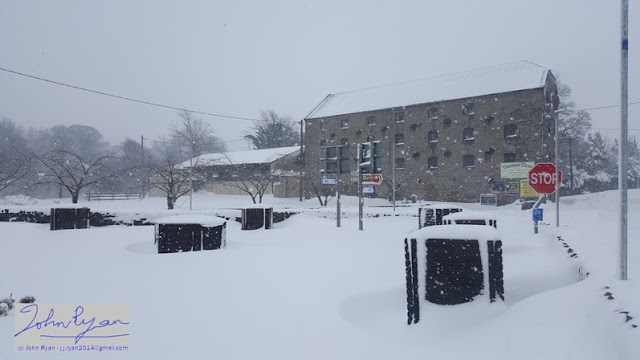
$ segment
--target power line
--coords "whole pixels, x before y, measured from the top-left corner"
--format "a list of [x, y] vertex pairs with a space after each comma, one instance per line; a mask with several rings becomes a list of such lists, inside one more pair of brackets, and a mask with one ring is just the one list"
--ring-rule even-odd
[[143, 104], [153, 106], [175, 110], [184, 111], [188, 111], [192, 113], [217, 117], [248, 121], [264, 121], [264, 119], [258, 119], [242, 117], [212, 113], [176, 107], [148, 101], [117, 95], [95, 90], [60, 82], [36, 76], [0, 67], [0, 70], [17, 75], [50, 83], [83, 91], [100, 95], [119, 99]]

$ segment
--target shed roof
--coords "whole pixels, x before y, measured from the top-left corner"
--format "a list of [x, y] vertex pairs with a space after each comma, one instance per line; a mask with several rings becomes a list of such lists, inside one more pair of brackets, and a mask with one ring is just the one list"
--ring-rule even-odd
[[[286, 156], [297, 155], [300, 151], [300, 146], [294, 146], [292, 147], [287, 147], [255, 150], [232, 152], [206, 154], [193, 158], [193, 163], [197, 166], [232, 165], [271, 163]], [[189, 168], [190, 164], [190, 160], [187, 160], [179, 165], [184, 168]]]
[[463, 72], [380, 86], [328, 95], [305, 119], [309, 119], [348, 114], [441, 101], [530, 89], [545, 87], [547, 75], [551, 69], [526, 61], [520, 61], [506, 64]]

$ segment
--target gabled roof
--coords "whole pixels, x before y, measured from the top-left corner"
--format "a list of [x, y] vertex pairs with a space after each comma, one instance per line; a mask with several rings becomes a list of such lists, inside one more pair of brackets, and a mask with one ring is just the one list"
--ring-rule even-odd
[[[300, 152], [300, 146], [295, 146], [293, 147], [287, 147], [267, 149], [220, 153], [205, 154], [192, 159], [193, 163], [196, 166], [233, 165], [252, 164], [268, 164], [287, 156], [296, 155]], [[180, 167], [189, 168], [190, 164], [190, 160], [188, 160], [180, 164]]]
[[309, 119], [348, 114], [448, 100], [515, 91], [545, 87], [547, 75], [550, 69], [527, 61], [520, 61], [511, 63], [458, 73], [380, 86], [328, 95], [305, 119]]

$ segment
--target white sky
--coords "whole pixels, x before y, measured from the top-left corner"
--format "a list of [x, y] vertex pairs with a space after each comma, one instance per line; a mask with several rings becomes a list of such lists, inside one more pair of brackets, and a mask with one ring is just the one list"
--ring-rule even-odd
[[[261, 109], [272, 108], [297, 120], [307, 115], [326, 94], [525, 60], [551, 67], [573, 88], [574, 99], [581, 109], [620, 103], [620, 1], [498, 0], [470, 1], [349, 1], [345, 0], [299, 1], [163, 1], [157, 0], [63, 1], [0, 0], [0, 67], [110, 93], [205, 112], [255, 118]], [[150, 139], [166, 135], [169, 124], [177, 119], [176, 112], [91, 94], [0, 72], [0, 116], [6, 116], [26, 128], [78, 123], [96, 127], [114, 145], [129, 137], [139, 141], [141, 134]], [[640, 101], [640, 61], [633, 61], [636, 49], [640, 49], [639, 35], [640, 3], [630, 0], [630, 101]], [[253, 122], [203, 116], [224, 140], [239, 139]], [[592, 111], [594, 128], [619, 129], [619, 109]], [[640, 104], [630, 106], [630, 134], [640, 137]], [[245, 141], [228, 143], [230, 150], [247, 149]], [[608, 137], [618, 137], [618, 130], [605, 130]]]

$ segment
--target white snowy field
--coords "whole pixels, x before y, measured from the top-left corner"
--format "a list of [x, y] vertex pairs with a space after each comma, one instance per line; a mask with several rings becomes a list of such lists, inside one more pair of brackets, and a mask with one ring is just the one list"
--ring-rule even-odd
[[[228, 221], [226, 250], [157, 255], [153, 242], [154, 228], [114, 226], [79, 230], [49, 231], [48, 224], [0, 223], [0, 297], [13, 293], [15, 298], [30, 294], [43, 303], [129, 303], [132, 323], [128, 352], [98, 353], [17, 353], [13, 347], [14, 314], [0, 318], [0, 359], [48, 359], [104, 357], [123, 359], [381, 359], [404, 358], [482, 359], [640, 359], [640, 349], [640, 321], [640, 226], [636, 220], [640, 213], [640, 191], [630, 191], [629, 281], [617, 281], [617, 193], [611, 192], [566, 198], [561, 203], [561, 229], [545, 224], [538, 235], [534, 235], [530, 211], [521, 211], [515, 206], [485, 209], [497, 217], [504, 248], [505, 304], [476, 303], [454, 306], [423, 305], [421, 323], [407, 327], [403, 237], [417, 229], [417, 218], [408, 216], [365, 218], [364, 230], [359, 232], [354, 198], [343, 198], [343, 208], [347, 214], [339, 229], [330, 217], [332, 207], [296, 215], [269, 230], [241, 231], [239, 223]], [[83, 203], [95, 210], [165, 213], [163, 198], [128, 201]], [[246, 206], [248, 197], [200, 195], [194, 199], [194, 209], [231, 208]], [[317, 201], [265, 199], [278, 208], [317, 206]], [[579, 256], [573, 260], [555, 236], [559, 233]], [[35, 204], [13, 205], [9, 208], [48, 208], [52, 203], [41, 201]], [[545, 206], [545, 223], [554, 223], [554, 203]], [[392, 208], [369, 208], [368, 213], [392, 213]], [[578, 266], [591, 274], [579, 283]], [[366, 205], [388, 205], [386, 201], [366, 199]], [[399, 214], [417, 213], [416, 208], [397, 208]], [[635, 318], [628, 322], [620, 311], [627, 311]], [[613, 301], [603, 296], [606, 291], [613, 293]], [[462, 204], [465, 208], [480, 209], [478, 205]]]

